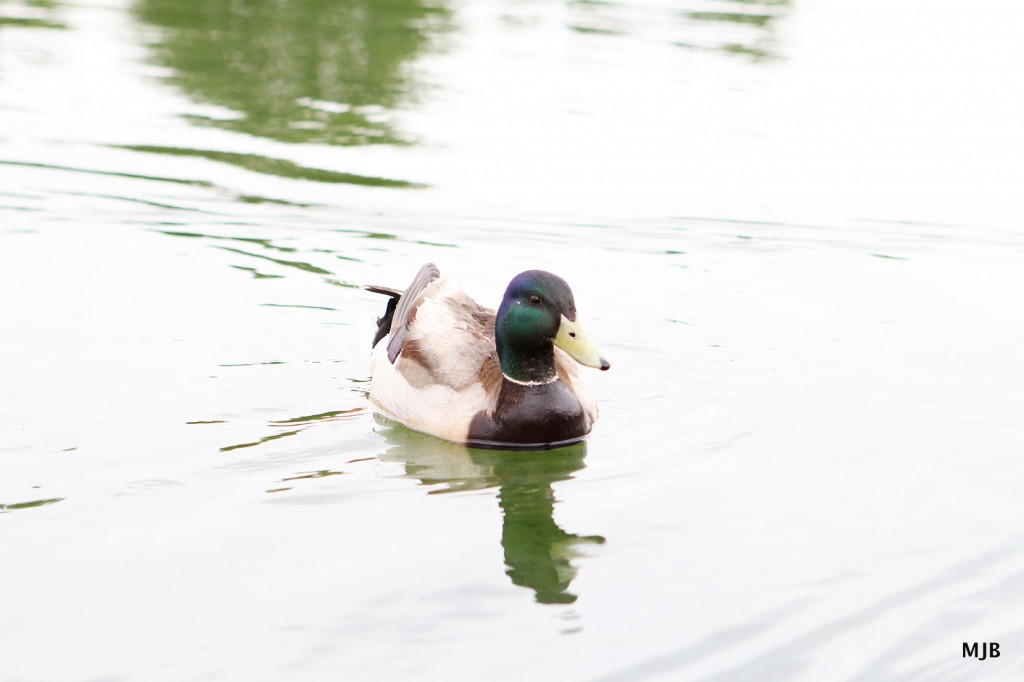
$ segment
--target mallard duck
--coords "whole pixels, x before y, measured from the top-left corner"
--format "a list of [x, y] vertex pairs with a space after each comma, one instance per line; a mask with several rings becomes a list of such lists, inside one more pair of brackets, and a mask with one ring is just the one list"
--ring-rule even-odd
[[452, 441], [492, 447], [550, 447], [578, 441], [589, 433], [598, 415], [595, 400], [579, 376], [576, 363], [606, 371], [611, 365], [586, 338], [577, 320], [573, 293], [564, 279], [545, 271], [532, 270], [521, 273], [510, 281], [497, 312], [481, 306], [441, 274], [434, 264], [427, 262], [404, 292], [384, 287], [366, 287], [371, 291], [391, 296], [372, 343], [370, 399], [387, 415], [414, 430]]

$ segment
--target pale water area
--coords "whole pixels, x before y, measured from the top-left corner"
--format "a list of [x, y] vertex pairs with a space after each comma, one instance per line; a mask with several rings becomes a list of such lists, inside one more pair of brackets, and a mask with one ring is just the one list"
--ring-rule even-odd
[[[794, 0], [143, 0], [0, 0], [0, 680], [7, 682], [241, 680], [612, 680], [802, 681], [1007, 680], [1024, 678], [1024, 181], [1024, 6], [1016, 2]], [[570, 281], [587, 334], [614, 363], [609, 373], [588, 371], [602, 415], [585, 445], [538, 454], [472, 450], [413, 433], [378, 416], [366, 398], [371, 323], [385, 302], [358, 285], [404, 286], [428, 259], [458, 276], [481, 303], [496, 306], [509, 279], [522, 269], [549, 269]], [[1002, 656], [982, 661], [962, 657], [963, 642], [999, 642]]]

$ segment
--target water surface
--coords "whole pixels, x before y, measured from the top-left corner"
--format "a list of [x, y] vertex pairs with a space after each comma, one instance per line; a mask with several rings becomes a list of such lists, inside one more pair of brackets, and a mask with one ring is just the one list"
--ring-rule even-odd
[[[0, 587], [3, 681], [243, 679], [902, 680], [1014, 679], [1024, 673], [1022, 475], [1023, 319], [1019, 311], [1024, 255], [1019, 21], [1024, 15], [1014, 3], [686, 0], [645, 2], [380, 0], [89, 0], [83, 3], [0, 1]], [[358, 285], [403, 286], [427, 259], [458, 275], [475, 298], [494, 307], [510, 277], [527, 268], [551, 269], [570, 281], [588, 334], [614, 362], [612, 372], [590, 374], [602, 415], [586, 444], [542, 454], [471, 450], [414, 433], [376, 414], [367, 399], [369, 338], [384, 302]], [[963, 660], [962, 641], [1000, 641], [1004, 655], [992, 661]]]

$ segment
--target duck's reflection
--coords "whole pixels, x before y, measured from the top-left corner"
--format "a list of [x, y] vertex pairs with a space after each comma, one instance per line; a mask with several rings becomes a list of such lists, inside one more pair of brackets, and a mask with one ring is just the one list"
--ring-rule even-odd
[[408, 476], [437, 487], [430, 494], [499, 487], [498, 500], [503, 514], [502, 541], [507, 572], [514, 584], [532, 589], [538, 602], [549, 604], [573, 603], [578, 597], [568, 589], [578, 570], [573, 561], [579, 554], [579, 546], [588, 543], [603, 543], [605, 538], [598, 536], [582, 536], [565, 532], [554, 522], [553, 515], [555, 497], [552, 484], [569, 478], [583, 467], [586, 448], [584, 443], [545, 452], [530, 452], [475, 449], [444, 441], [412, 431], [380, 415], [374, 415], [389, 446], [382, 460], [403, 463]]

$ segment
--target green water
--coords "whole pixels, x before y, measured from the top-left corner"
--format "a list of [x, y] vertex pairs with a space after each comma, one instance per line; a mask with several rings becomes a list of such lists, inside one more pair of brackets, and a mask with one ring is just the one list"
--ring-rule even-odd
[[228, 120], [199, 116], [190, 119], [196, 123], [291, 143], [346, 145], [412, 143], [382, 115], [382, 111], [413, 105], [420, 99], [413, 72], [416, 58], [452, 28], [450, 10], [443, 5], [399, 0], [380, 1], [214, 2], [165, 0], [139, 3], [135, 11], [143, 22], [163, 30], [154, 51], [160, 63], [176, 71], [169, 80], [197, 101], [225, 107], [238, 115]]
[[[606, 680], [981, 680], [1019, 678], [1024, 564], [1021, 441], [1024, 225], [1019, 24], [1024, 14], [1014, 3], [790, 1], [92, 0], [83, 3], [0, 1], [0, 681], [531, 679]], [[426, 260], [455, 275], [478, 301], [493, 308], [516, 272], [546, 268], [569, 281], [587, 334], [614, 363], [611, 372], [586, 371], [602, 414], [586, 444], [543, 453], [474, 450], [414, 433], [376, 413], [367, 398], [370, 340], [385, 301], [361, 285], [403, 286]], [[1000, 641], [1005, 655], [982, 662], [961, 658], [962, 641]]]

